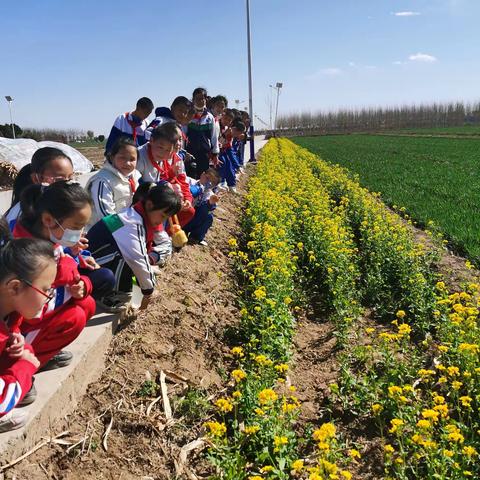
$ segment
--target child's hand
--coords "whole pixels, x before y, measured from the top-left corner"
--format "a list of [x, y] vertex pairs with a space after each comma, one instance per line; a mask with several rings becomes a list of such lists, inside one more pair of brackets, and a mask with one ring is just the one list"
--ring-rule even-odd
[[25, 341], [23, 336], [19, 333], [10, 333], [9, 338], [7, 343], [8, 347], [5, 349], [8, 354], [9, 358], [20, 358], [24, 350]]
[[72, 247], [70, 247], [70, 251], [75, 258], [82, 250], [84, 250], [88, 249], [89, 243], [87, 238], [85, 237], [81, 237], [77, 244]]
[[217, 167], [223, 163], [223, 162], [220, 161], [218, 157], [218, 154], [214, 154], [211, 156], [211, 160], [214, 167]]
[[191, 202], [189, 200], [185, 200], [183, 203], [182, 207], [182, 211], [190, 209], [192, 206]]
[[144, 295], [141, 302], [140, 307], [139, 305], [139, 310], [145, 310], [148, 306], [151, 301], [152, 297], [152, 295]]
[[95, 270], [101, 268], [99, 264], [96, 262], [94, 258], [90, 256], [85, 256], [87, 257], [82, 257], [83, 261], [83, 263], [82, 268], [86, 268], [91, 270]]
[[220, 197], [216, 194], [214, 194], [209, 197], [208, 201], [210, 205], [216, 205], [220, 199]]
[[79, 280], [76, 284], [70, 286], [69, 289], [72, 297], [76, 299], [83, 299], [85, 296], [86, 292], [86, 288], [85, 283], [83, 280]]
[[24, 360], [26, 360], [31, 363], [38, 369], [40, 365], [40, 363], [36, 356], [28, 349], [24, 349], [22, 353], [20, 358]]

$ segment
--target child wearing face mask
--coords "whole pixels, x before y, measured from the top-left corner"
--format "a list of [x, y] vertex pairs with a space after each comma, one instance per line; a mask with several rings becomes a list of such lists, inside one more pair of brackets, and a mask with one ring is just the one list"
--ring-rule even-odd
[[177, 214], [181, 207], [181, 199], [165, 181], [159, 185], [152, 183], [142, 183], [134, 195], [132, 206], [116, 214], [105, 217], [91, 228], [87, 235], [92, 252], [97, 258], [97, 263], [114, 271], [117, 282], [115, 289], [117, 295], [122, 293], [126, 296], [132, 289], [132, 274], [136, 277], [139, 286], [144, 296], [141, 308], [146, 308], [149, 302], [156, 283], [155, 275], [152, 266], [159, 262], [161, 253], [157, 250], [157, 236], [159, 232], [158, 228], [171, 216]]
[[[65, 253], [64, 248], [76, 245], [91, 215], [91, 200], [87, 193], [79, 184], [62, 181], [46, 187], [32, 185], [23, 192], [21, 202], [22, 213], [14, 229], [13, 234], [15, 238], [36, 238], [50, 241], [53, 246], [57, 265], [57, 274], [53, 286], [55, 290], [50, 301], [46, 304], [44, 309], [35, 317], [24, 321], [20, 330], [34, 349], [43, 369], [57, 368], [70, 364], [72, 357], [72, 353], [60, 351], [77, 338], [95, 311], [95, 301], [92, 297], [92, 283], [89, 277], [80, 273], [77, 262], [69, 255]], [[112, 275], [107, 270], [105, 274]]]
[[32, 388], [33, 376], [40, 364], [30, 345], [26, 343], [20, 332], [20, 326], [24, 318], [31, 318], [41, 309], [51, 294], [51, 286], [55, 279], [56, 267], [52, 245], [48, 242], [34, 239], [11, 239], [6, 221], [1, 218], [0, 223], [0, 433], [23, 427], [27, 420], [27, 412], [14, 408], [32, 403]]
[[31, 163], [24, 166], [19, 172], [14, 182], [11, 206], [5, 215], [11, 231], [12, 231], [21, 212], [20, 203], [20, 198], [23, 191], [30, 185], [37, 184], [47, 186], [57, 181], [73, 179], [74, 175], [73, 164], [71, 160], [62, 150], [51, 147], [45, 147], [37, 150], [32, 156]]

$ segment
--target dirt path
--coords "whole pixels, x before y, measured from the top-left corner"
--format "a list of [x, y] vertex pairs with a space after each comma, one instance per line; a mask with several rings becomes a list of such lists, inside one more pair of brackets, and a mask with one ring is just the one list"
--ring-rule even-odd
[[[115, 336], [108, 354], [107, 367], [99, 381], [91, 385], [80, 407], [60, 425], [55, 425], [50, 433], [57, 434], [64, 430], [70, 430], [66, 440], [74, 442], [86, 438], [67, 454], [67, 446], [57, 445], [45, 447], [6, 473], [6, 479], [37, 479], [48, 478], [66, 480], [137, 479], [141, 478], [168, 479], [175, 478], [175, 465], [173, 460], [178, 458], [180, 447], [201, 436], [201, 423], [208, 415], [209, 406], [208, 395], [220, 389], [225, 356], [228, 351], [224, 338], [225, 330], [236, 323], [238, 318], [235, 289], [232, 285], [232, 271], [228, 256], [228, 239], [238, 234], [243, 195], [226, 194], [217, 211], [213, 229], [207, 238], [210, 247], [188, 246], [176, 255], [162, 272], [158, 297], [146, 312], [142, 313]], [[173, 420], [167, 424], [161, 400], [154, 404], [148, 417], [146, 412], [148, 407], [160, 394], [158, 377], [161, 370], [172, 372], [188, 380], [184, 384], [179, 378], [167, 382], [173, 413]], [[102, 439], [113, 418], [113, 422], [107, 441], [108, 452], [103, 448]], [[243, 178], [238, 191], [243, 191], [245, 182]], [[175, 400], [182, 397], [187, 398], [183, 403]]]

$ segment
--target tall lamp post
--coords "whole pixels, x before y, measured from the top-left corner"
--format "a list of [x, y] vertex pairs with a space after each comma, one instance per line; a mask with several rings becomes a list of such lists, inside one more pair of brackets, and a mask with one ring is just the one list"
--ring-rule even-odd
[[248, 62], [248, 72], [249, 94], [249, 106], [250, 126], [249, 130], [250, 144], [250, 161], [253, 162], [255, 161], [254, 134], [254, 129], [253, 122], [254, 118], [253, 113], [252, 75], [251, 54], [251, 43], [250, 20], [250, 1], [246, 0], [247, 29], [247, 40]]
[[10, 119], [11, 127], [12, 129], [13, 139], [16, 139], [14, 126], [12, 112], [12, 107], [11, 105], [13, 101], [13, 98], [10, 96], [5, 96], [5, 98], [9, 105]]

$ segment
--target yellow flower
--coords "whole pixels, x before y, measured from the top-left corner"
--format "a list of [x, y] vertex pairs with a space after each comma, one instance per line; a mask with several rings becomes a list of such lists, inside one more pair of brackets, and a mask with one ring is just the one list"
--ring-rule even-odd
[[426, 429], [430, 428], [431, 424], [428, 420], [422, 419], [417, 422], [417, 425], [419, 428]]
[[274, 443], [275, 447], [274, 451], [279, 451], [281, 446], [288, 444], [288, 438], [285, 436], [275, 436], [274, 439]]
[[237, 383], [241, 381], [247, 377], [246, 373], [242, 370], [238, 369], [234, 370], [233, 370], [231, 374], [233, 378]]
[[380, 413], [383, 409], [382, 405], [378, 404], [374, 404], [373, 406], [372, 404], [372, 410], [374, 414], [376, 414]]
[[470, 446], [465, 446], [464, 448], [463, 446], [462, 453], [465, 455], [469, 457], [476, 455], [478, 455], [478, 454], [475, 448]]
[[452, 450], [444, 449], [443, 452], [444, 456], [448, 457], [449, 458], [453, 457], [454, 456], [454, 452]]
[[249, 435], [257, 433], [260, 429], [261, 428], [257, 425], [252, 425], [254, 426], [246, 426], [244, 430], [245, 434]]
[[225, 413], [229, 412], [233, 410], [233, 405], [229, 400], [224, 398], [220, 398], [214, 403], [221, 412]]
[[284, 300], [285, 305], [287, 305], [291, 304], [293, 300], [289, 297], [286, 297]]
[[365, 329], [365, 332], [368, 334], [370, 334], [374, 332], [375, 330], [375, 328], [369, 327]]
[[270, 472], [274, 470], [274, 467], [270, 465], [266, 466], [265, 466], [260, 469], [261, 473], [266, 473]]
[[238, 357], [243, 357], [244, 355], [243, 348], [239, 346], [231, 348], [231, 352], [232, 354]]
[[394, 453], [395, 450], [394, 449], [392, 445], [388, 444], [387, 443], [384, 447], [384, 451], [388, 454], [390, 454]]
[[240, 399], [242, 396], [241, 392], [239, 391], [234, 391], [232, 395], [232, 397], [236, 399]]
[[278, 395], [271, 389], [263, 389], [258, 395], [259, 401], [261, 405], [269, 404], [274, 402], [278, 399]]
[[256, 475], [252, 476], [250, 476], [249, 475], [248, 480], [262, 480], [264, 479], [260, 476]]
[[395, 418], [391, 420], [391, 427], [389, 430], [390, 433], [396, 433], [399, 428], [400, 427], [404, 425], [404, 421], [400, 419]]
[[302, 460], [297, 460], [292, 463], [291, 468], [294, 472], [298, 472], [302, 470], [304, 466], [304, 461]]
[[454, 390], [458, 390], [462, 387], [463, 383], [458, 381], [453, 381], [452, 383], [452, 387]]
[[402, 319], [406, 316], [406, 315], [405, 311], [401, 310], [398, 310], [396, 314], [397, 318]]
[[228, 241], [228, 245], [231, 247], [237, 247], [238, 245], [236, 239], [232, 238], [231, 237]]
[[313, 433], [313, 438], [318, 442], [325, 442], [325, 441], [335, 437], [336, 431], [336, 430], [335, 426], [331, 423], [326, 423], [322, 425], [321, 425], [319, 429], [315, 430]]
[[226, 427], [224, 423], [214, 422], [207, 422], [203, 425], [206, 426], [209, 430], [209, 434], [213, 436], [219, 437], [223, 436], [226, 432]]
[[355, 449], [350, 449], [349, 452], [349, 456], [354, 459], [358, 458], [359, 460], [361, 457], [361, 455], [359, 451]]
[[392, 397], [402, 394], [403, 390], [401, 387], [397, 386], [392, 386], [388, 387], [389, 396]]
[[350, 480], [352, 479], [352, 475], [349, 471], [345, 470], [343, 470], [342, 469], [341, 474], [346, 480]]
[[461, 396], [459, 399], [464, 407], [471, 407], [472, 398], [468, 396]]
[[283, 373], [287, 372], [289, 368], [287, 364], [283, 363], [283, 364], [276, 365], [275, 368], [278, 372]]
[[429, 419], [433, 421], [434, 423], [438, 421], [439, 413], [438, 411], [431, 409], [427, 409], [422, 411], [422, 417], [425, 419]]
[[265, 287], [260, 287], [254, 291], [254, 295], [256, 299], [260, 300], [266, 298], [266, 291]]

